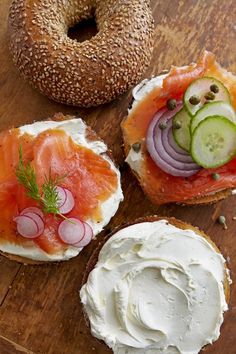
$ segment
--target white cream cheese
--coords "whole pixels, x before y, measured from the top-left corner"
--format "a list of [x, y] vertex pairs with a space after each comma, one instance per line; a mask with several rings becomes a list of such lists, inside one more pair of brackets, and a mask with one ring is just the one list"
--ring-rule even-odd
[[225, 269], [225, 260], [222, 255], [218, 253], [208, 241], [191, 230], [182, 230], [170, 224], [165, 220], [160, 221], [139, 223], [125, 228], [119, 231], [109, 239], [100, 252], [98, 261], [80, 292], [81, 300], [90, 321], [91, 331], [94, 336], [105, 341], [115, 354], [197, 354], [203, 346], [216, 340], [220, 334], [220, 327], [223, 321], [223, 312], [228, 309], [225, 297], [223, 284], [227, 273]]
[[[166, 74], [149, 79], [145, 79], [134, 88], [132, 93], [134, 100], [131, 108], [128, 113], [130, 114], [130, 113], [133, 109], [138, 103], [140, 101], [147, 95], [155, 88], [158, 87], [162, 87], [164, 78], [168, 75]], [[130, 165], [131, 169], [138, 173], [140, 173], [140, 169], [142, 160], [142, 155], [141, 151], [137, 152], [135, 152], [131, 147], [125, 161]]]
[[145, 79], [135, 87], [134, 88], [132, 92], [132, 93], [134, 100], [131, 110], [137, 103], [137, 102], [141, 100], [155, 88], [158, 87], [162, 87], [163, 83], [163, 81], [167, 75], [168, 74], [163, 74], [165, 75], [160, 75], [152, 78], [150, 79]]
[[[20, 127], [21, 134], [27, 133], [36, 136], [42, 132], [49, 129], [59, 129], [63, 130], [72, 137], [73, 141], [78, 144], [93, 150], [96, 154], [100, 155], [110, 163], [112, 170], [114, 170], [117, 175], [118, 181], [118, 186], [116, 191], [105, 201], [101, 205], [101, 212], [103, 220], [99, 223], [97, 223], [92, 220], [86, 220], [91, 226], [95, 235], [97, 235], [109, 222], [116, 212], [119, 206], [119, 204], [123, 199], [123, 195], [120, 180], [120, 173], [111, 160], [106, 154], [107, 150], [107, 146], [101, 141], [89, 141], [86, 137], [86, 125], [82, 119], [76, 118], [60, 122], [54, 121], [42, 121]], [[8, 242], [0, 243], [0, 251], [27, 258], [38, 261], [54, 261], [67, 260], [79, 254], [82, 249], [70, 246], [63, 252], [51, 255], [48, 254], [38, 247], [33, 241], [29, 241], [28, 246], [24, 247]]]

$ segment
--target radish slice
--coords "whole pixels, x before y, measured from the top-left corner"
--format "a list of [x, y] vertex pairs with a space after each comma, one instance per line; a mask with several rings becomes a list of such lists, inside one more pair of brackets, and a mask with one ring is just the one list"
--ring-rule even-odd
[[70, 212], [74, 207], [75, 203], [74, 198], [72, 194], [68, 189], [57, 186], [56, 189], [59, 199], [58, 207], [61, 214], [66, 214]]
[[72, 245], [76, 244], [77, 243], [82, 240], [85, 234], [85, 227], [83, 222], [78, 219], [74, 218], [70, 218], [66, 220], [63, 220], [60, 224], [58, 228], [58, 234], [62, 241], [67, 244]]
[[58, 206], [59, 208], [63, 206], [65, 203], [67, 198], [67, 194], [66, 193], [65, 188], [63, 188], [59, 186], [57, 186], [56, 189], [56, 191], [58, 195]]
[[36, 214], [41, 217], [42, 221], [44, 217], [44, 215], [41, 209], [40, 209], [36, 207], [28, 207], [23, 210], [22, 211], [20, 214], [20, 215], [24, 215], [29, 212], [32, 213]]
[[32, 239], [36, 238], [40, 235], [39, 230], [39, 228], [35, 220], [30, 217], [31, 216], [25, 215], [22, 215], [18, 216], [13, 219], [17, 224], [17, 230], [20, 235], [26, 238]]
[[79, 247], [84, 247], [88, 245], [91, 241], [93, 237], [93, 230], [89, 224], [85, 222], [84, 223], [85, 231], [84, 238], [83, 236], [82, 240], [72, 246], [78, 247], [81, 248]]
[[[172, 127], [172, 119], [175, 114], [182, 108], [182, 104], [178, 103], [174, 111], [170, 111], [165, 108], [161, 109], [157, 113], [154, 117], [149, 126], [146, 138], [147, 149], [151, 157], [156, 164], [158, 166], [165, 172], [171, 175], [176, 176], [187, 177], [191, 176], [199, 171], [200, 167], [194, 162], [189, 154], [184, 150], [179, 147], [176, 143], [173, 138]], [[159, 128], [160, 123], [166, 123], [166, 128], [163, 130]]]
[[26, 212], [28, 213], [24, 213], [23, 216], [27, 216], [29, 217], [36, 222], [38, 229], [38, 233], [39, 235], [43, 233], [44, 229], [44, 223], [43, 219], [39, 215], [32, 212]]

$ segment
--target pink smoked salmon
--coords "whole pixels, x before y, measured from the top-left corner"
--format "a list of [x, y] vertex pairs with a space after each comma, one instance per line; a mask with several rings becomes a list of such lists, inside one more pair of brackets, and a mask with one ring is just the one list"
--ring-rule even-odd
[[[163, 80], [163, 88], [157, 87], [150, 92], [144, 99], [137, 103], [128, 116], [122, 123], [122, 127], [126, 148], [136, 143], [145, 139], [148, 127], [152, 119], [157, 111], [164, 106], [169, 98], [182, 99], [184, 93], [191, 82], [196, 79], [205, 76], [213, 77], [221, 81], [228, 89], [231, 96], [232, 104], [236, 110], [236, 77], [226, 71], [216, 62], [213, 53], [205, 52], [196, 65], [192, 64], [186, 67], [172, 67], [167, 77]], [[139, 177], [141, 185], [144, 190], [155, 204], [163, 204], [171, 202], [181, 202], [199, 197], [225, 189], [236, 187], [236, 159], [216, 169], [203, 169], [193, 176], [188, 178], [178, 177], [171, 176], [160, 169], [153, 161], [144, 147], [143, 156], [139, 173]], [[216, 181], [212, 179], [212, 173], [218, 172], [222, 178]]]
[[[30, 162], [35, 170], [39, 187], [44, 181], [45, 175], [48, 176], [50, 172], [52, 176], [65, 176], [60, 185], [71, 191], [75, 200], [75, 208], [66, 216], [71, 217], [77, 217], [84, 221], [91, 219], [98, 221], [101, 217], [100, 212], [100, 204], [111, 196], [116, 191], [118, 184], [118, 178], [116, 173], [111, 167], [110, 163], [103, 158], [92, 151], [82, 146], [75, 144], [71, 138], [63, 130], [48, 130], [40, 134], [35, 138], [27, 134], [21, 135], [19, 129], [14, 129], [9, 131], [5, 131], [0, 134], [0, 208], [1, 212], [0, 221], [0, 242], [9, 241], [22, 245], [26, 245], [29, 241], [18, 234], [16, 230], [16, 223], [12, 220], [25, 208], [31, 206], [37, 206], [36, 202], [27, 196], [24, 187], [19, 184], [16, 175], [16, 170], [19, 160], [19, 149], [22, 145], [24, 162]], [[33, 241], [42, 249], [46, 252], [52, 254], [63, 249], [65, 246], [58, 236], [56, 231], [61, 220], [59, 217], [49, 214], [45, 216], [45, 228], [44, 233]]]

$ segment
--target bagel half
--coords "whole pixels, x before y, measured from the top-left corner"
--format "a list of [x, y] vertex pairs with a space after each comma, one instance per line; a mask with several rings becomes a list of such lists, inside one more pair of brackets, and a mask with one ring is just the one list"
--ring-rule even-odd
[[[201, 185], [201, 182], [197, 183], [198, 173], [196, 174], [196, 178], [192, 177], [187, 178], [181, 177], [174, 177], [161, 170], [152, 160], [146, 148], [146, 134], [150, 122], [158, 110], [165, 106], [168, 99], [174, 97], [181, 100], [185, 91], [189, 85], [194, 79], [206, 76], [214, 77], [223, 83], [227, 88], [230, 94], [233, 108], [236, 110], [236, 77], [232, 74], [224, 69], [216, 62], [213, 53], [205, 52], [197, 63], [194, 63], [184, 67], [172, 67], [170, 71], [166, 71], [151, 79], [146, 79], [133, 90], [133, 98], [131, 106], [121, 125], [123, 133], [124, 148], [126, 160], [130, 166], [132, 171], [137, 178], [144, 192], [154, 204], [162, 204], [174, 202], [180, 204], [192, 205], [213, 203], [226, 198], [231, 195], [236, 186], [236, 170], [233, 166], [228, 168], [228, 175], [223, 166], [217, 169], [209, 169], [206, 180]], [[217, 183], [211, 176], [215, 172], [223, 175], [224, 183], [221, 178]], [[140, 150], [136, 155], [132, 148], [138, 142], [140, 146]], [[195, 187], [191, 181], [196, 182]], [[204, 186], [200, 190], [199, 185]], [[224, 176], [228, 176], [228, 180]]]
[[[221, 253], [212, 240], [202, 231], [192, 225], [171, 217], [171, 218], [152, 216], [147, 217], [141, 218], [135, 221], [119, 227], [115, 229], [112, 233], [102, 240], [92, 255], [87, 265], [82, 284], [81, 299], [84, 306], [84, 313], [85, 321], [88, 326], [91, 325], [90, 318], [92, 313], [90, 308], [91, 304], [98, 306], [102, 303], [97, 303], [96, 297], [97, 292], [99, 291], [97, 287], [99, 283], [99, 267], [102, 267], [103, 260], [107, 266], [107, 272], [112, 269], [112, 262], [108, 257], [106, 262], [104, 257], [109, 256], [109, 249], [117, 250], [114, 239], [119, 232], [127, 230], [127, 236], [130, 240], [131, 235], [127, 228], [133, 225], [134, 226], [138, 224], [151, 223], [163, 220], [181, 230], [192, 230], [197, 235], [205, 239], [219, 255]], [[230, 293], [230, 285], [231, 281], [229, 277], [229, 273], [226, 266], [226, 263], [222, 263], [223, 277], [222, 281], [224, 294], [226, 302], [229, 303]], [[96, 324], [96, 319], [92, 319], [92, 334], [99, 339], [103, 340], [114, 349], [113, 343], [116, 339], [111, 326], [110, 329], [111, 333], [106, 333], [106, 337], [105, 339], [100, 331], [100, 337], [94, 328], [94, 321]], [[94, 298], [92, 303], [88, 300], [90, 295], [86, 296], [89, 292], [92, 288], [94, 292]], [[125, 241], [124, 232], [118, 242], [117, 247], [121, 246], [122, 240]], [[139, 245], [138, 239], [140, 234], [137, 230], [134, 237], [138, 236], [137, 245]], [[99, 318], [99, 306], [96, 310], [96, 316]], [[110, 246], [105, 249], [104, 246], [108, 241]], [[119, 263], [115, 268], [118, 273], [119, 270]], [[129, 348], [129, 350], [135, 349], [128, 347], [123, 348], [125, 354], [125, 348]], [[109, 342], [109, 337], [111, 336], [112, 340], [113, 341]], [[155, 245], [150, 244], [150, 249]], [[96, 278], [96, 283], [91, 284]], [[125, 261], [122, 257], [124, 266], [125, 266]], [[140, 255], [140, 262], [142, 262], [142, 258]], [[101, 294], [101, 298], [106, 295]], [[130, 263], [130, 267], [132, 268], [132, 263]], [[146, 325], [148, 329], [148, 324], [146, 321]], [[133, 248], [136, 249], [135, 243]], [[119, 254], [123, 253], [119, 250]], [[115, 257], [113, 261], [117, 261]], [[103, 286], [107, 286], [105, 282]], [[174, 345], [171, 337], [172, 345]], [[119, 301], [117, 297], [116, 302]], [[160, 353], [164, 354], [161, 350]], [[123, 279], [129, 279], [128, 277]], [[131, 272], [134, 271], [130, 269]], [[143, 351], [144, 347], [142, 347]]]
[[[120, 183], [120, 174], [114, 163], [111, 152], [107, 148], [105, 144], [90, 127], [87, 126], [81, 119], [70, 116], [64, 116], [61, 112], [45, 122], [38, 122], [18, 128], [23, 132], [27, 132], [37, 137], [47, 131], [49, 138], [52, 131], [66, 131], [68, 135], [74, 133], [75, 135], [71, 135], [71, 139], [76, 139], [77, 143], [93, 151], [105, 161], [108, 161], [112, 169], [115, 173], [117, 177], [117, 185], [115, 189], [108, 198], [99, 202], [101, 215], [97, 221], [91, 219], [92, 224], [88, 219], [90, 225], [93, 229], [93, 236], [96, 236], [110, 220], [117, 210], [120, 202], [123, 200], [123, 196]], [[46, 251], [44, 245], [43, 248], [40, 241], [35, 243], [34, 240], [27, 240], [18, 234], [12, 220], [9, 235], [4, 231], [0, 236], [0, 253], [10, 259], [25, 264], [38, 264], [55, 262], [69, 259], [78, 255], [82, 248], [76, 249], [72, 246], [59, 243], [58, 253], [55, 249]], [[22, 205], [19, 210], [15, 216], [21, 212]], [[47, 229], [55, 226], [48, 225]], [[3, 221], [0, 217], [0, 226]], [[1, 182], [0, 184], [0, 195], [1, 193]], [[31, 199], [27, 202], [31, 203]], [[32, 205], [34, 205], [32, 200]]]
[[[110, 101], [126, 91], [140, 80], [150, 61], [153, 47], [153, 20], [149, 2], [145, 0], [86, 0], [79, 1], [75, 0], [38, 0], [33, 2], [29, 0], [13, 0], [10, 10], [9, 19], [9, 33], [10, 47], [14, 61], [23, 77], [28, 80], [31, 84], [43, 94], [56, 101], [70, 105], [77, 105], [86, 107], [99, 105]], [[80, 43], [68, 37], [68, 29], [83, 20], [95, 16], [98, 32], [93, 38]]]

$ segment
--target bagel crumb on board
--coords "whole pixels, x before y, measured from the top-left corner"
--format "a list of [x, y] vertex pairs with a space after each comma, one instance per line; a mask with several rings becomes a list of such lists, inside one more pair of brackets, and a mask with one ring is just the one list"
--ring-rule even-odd
[[[129, 0], [125, 2], [120, 0], [70, 0], [66, 1], [60, 0], [39, 0], [32, 2], [28, 0], [13, 0], [10, 10], [8, 25], [11, 52], [15, 63], [18, 67], [21, 74], [36, 88], [43, 94], [56, 101], [70, 105], [88, 106], [94, 106], [110, 101], [126, 91], [133, 85], [138, 82], [149, 63], [151, 57], [153, 45], [153, 20], [149, 2], [145, 0]], [[69, 29], [82, 20], [87, 19], [95, 16], [98, 32], [94, 37], [81, 43], [68, 37], [67, 33]]]

